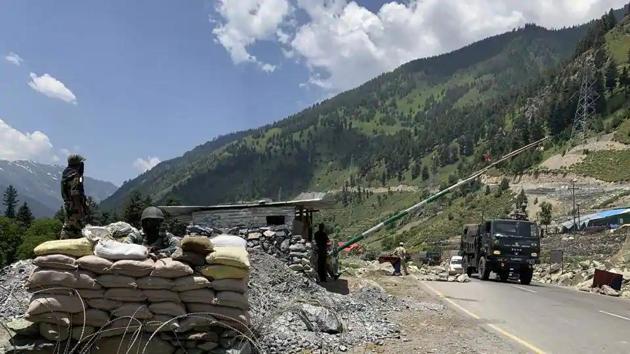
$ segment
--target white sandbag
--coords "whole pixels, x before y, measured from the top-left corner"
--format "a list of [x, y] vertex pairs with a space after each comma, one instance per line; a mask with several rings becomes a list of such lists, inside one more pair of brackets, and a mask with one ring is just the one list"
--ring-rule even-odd
[[112, 240], [113, 238], [109, 230], [106, 227], [88, 225], [82, 229], [82, 235], [93, 243], [103, 240]]
[[119, 221], [105, 226], [109, 231], [113, 237], [117, 239], [126, 238], [129, 234], [139, 232], [136, 228], [129, 224], [125, 222]]
[[210, 239], [211, 242], [214, 248], [221, 247], [239, 247], [246, 248], [246, 240], [238, 236], [231, 235], [225, 234], [221, 234]]
[[148, 256], [148, 250], [144, 245], [131, 244], [108, 240], [102, 240], [96, 246], [94, 252], [97, 256], [111, 260], [121, 260], [125, 259], [130, 260], [145, 260]]

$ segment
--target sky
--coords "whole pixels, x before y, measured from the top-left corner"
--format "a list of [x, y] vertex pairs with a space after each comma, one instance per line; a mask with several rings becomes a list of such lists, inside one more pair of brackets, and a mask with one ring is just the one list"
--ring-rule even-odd
[[79, 1], [0, 0], [0, 159], [17, 160], [24, 159], [63, 165], [68, 154], [79, 153], [85, 156], [87, 174], [119, 185], [163, 161], [177, 156], [219, 135], [260, 126], [283, 118], [335, 94], [351, 88], [413, 59], [445, 53], [489, 36], [505, 32], [532, 22], [550, 28], [559, 28], [583, 23], [600, 16], [609, 9], [622, 7], [628, 0], [432, 0], [393, 2], [384, 1], [260, 0], [197, 0]]

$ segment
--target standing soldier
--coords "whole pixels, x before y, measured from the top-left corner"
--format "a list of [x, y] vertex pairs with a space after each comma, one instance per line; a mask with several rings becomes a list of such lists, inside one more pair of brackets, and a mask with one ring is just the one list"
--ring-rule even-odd
[[398, 257], [397, 266], [395, 264], [394, 269], [395, 267], [394, 275], [402, 275], [400, 271], [401, 265], [405, 275], [409, 275], [406, 263], [407, 253], [403, 242], [400, 242], [398, 247], [394, 250], [393, 255], [396, 257]]
[[85, 158], [79, 155], [74, 154], [67, 157], [68, 165], [63, 172], [61, 182], [61, 192], [64, 203], [65, 217], [64, 224], [60, 235], [60, 239], [78, 238], [81, 237], [81, 231], [85, 224], [85, 218], [87, 210], [86, 198], [84, 190], [83, 179]]

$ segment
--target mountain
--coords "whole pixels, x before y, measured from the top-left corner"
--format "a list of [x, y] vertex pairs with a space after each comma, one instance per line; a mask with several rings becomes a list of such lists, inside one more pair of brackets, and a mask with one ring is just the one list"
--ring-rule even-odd
[[[36, 217], [45, 217], [52, 216], [62, 205], [62, 201], [60, 193], [60, 180], [63, 169], [63, 167], [55, 165], [50, 165], [29, 161], [12, 161], [0, 160], [0, 192], [3, 192], [8, 185], [13, 185], [18, 191], [20, 203], [26, 201]], [[117, 188], [114, 184], [88, 177], [85, 177], [85, 184], [86, 194], [98, 201], [102, 201], [113, 193]]]
[[[410, 184], [422, 189], [454, 178], [470, 170], [488, 153], [495, 156], [543, 135], [554, 115], [544, 111], [534, 120], [523, 119], [523, 111], [529, 97], [536, 96], [551, 72], [576, 55], [576, 44], [595, 26], [595, 22], [587, 25], [559, 30], [550, 30], [531, 24], [516, 30], [485, 39], [450, 53], [409, 62], [358, 87], [317, 104], [283, 120], [260, 128], [221, 137], [198, 147], [182, 156], [162, 163], [133, 180], [127, 182], [101, 205], [105, 208], [120, 208], [133, 190], [149, 195], [158, 203], [173, 198], [185, 204], [206, 204], [271, 197], [287, 198], [305, 190], [346, 190], [349, 186], [380, 187]], [[533, 154], [525, 161], [520, 161], [514, 169], [529, 166], [538, 157]], [[553, 129], [567, 130], [566, 121]]]

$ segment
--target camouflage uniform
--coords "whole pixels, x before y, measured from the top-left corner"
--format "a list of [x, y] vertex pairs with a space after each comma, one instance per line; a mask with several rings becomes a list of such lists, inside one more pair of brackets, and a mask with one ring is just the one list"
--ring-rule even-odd
[[63, 172], [61, 182], [61, 192], [64, 203], [65, 217], [64, 224], [60, 235], [60, 239], [78, 238], [82, 237], [81, 231], [85, 225], [86, 208], [87, 210], [83, 181], [83, 164], [84, 158], [78, 155], [72, 155], [68, 157], [68, 166]]
[[393, 254], [394, 256], [399, 258], [400, 265], [401, 265], [405, 275], [409, 274], [406, 262], [407, 252], [402, 243], [394, 250]]
[[179, 242], [176, 237], [172, 234], [168, 232], [161, 231], [159, 237], [151, 244], [148, 243], [143, 231], [137, 231], [139, 232], [132, 233], [128, 235], [127, 240], [128, 243], [139, 244], [146, 246], [150, 248], [153, 248], [153, 252], [159, 256], [170, 257], [175, 251], [179, 246]]

